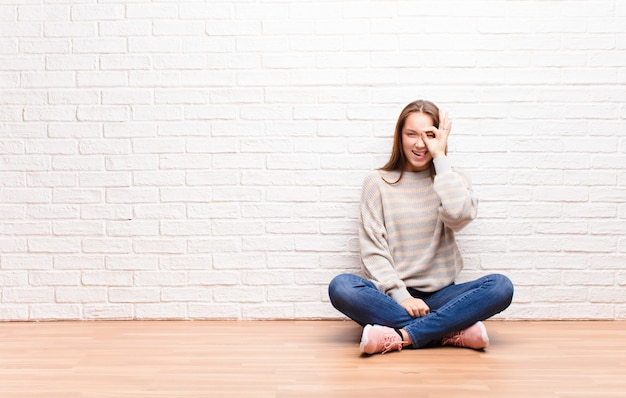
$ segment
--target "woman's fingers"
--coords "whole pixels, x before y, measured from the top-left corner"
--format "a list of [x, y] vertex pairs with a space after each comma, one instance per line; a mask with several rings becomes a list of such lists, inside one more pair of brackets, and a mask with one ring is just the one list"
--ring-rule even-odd
[[449, 116], [448, 112], [440, 112], [440, 117], [439, 130], [442, 130], [447, 133], [451, 130], [452, 122], [452, 121], [449, 117]]
[[415, 318], [424, 316], [428, 314], [430, 310], [428, 306], [423, 300], [415, 298], [408, 298], [401, 303], [401, 306], [404, 307], [407, 312], [410, 316]]

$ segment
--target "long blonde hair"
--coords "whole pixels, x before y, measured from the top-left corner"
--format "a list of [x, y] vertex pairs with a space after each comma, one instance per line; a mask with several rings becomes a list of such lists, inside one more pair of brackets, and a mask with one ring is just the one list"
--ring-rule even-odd
[[[423, 113], [431, 117], [433, 121], [434, 127], [439, 128], [439, 108], [432, 102], [425, 100], [418, 100], [408, 104], [401, 112], [396, 123], [392, 150], [389, 161], [379, 170], [388, 171], [399, 171], [400, 175], [396, 181], [390, 182], [383, 178], [384, 181], [390, 184], [396, 184], [401, 180], [407, 164], [407, 160], [403, 150], [402, 131], [407, 117], [412, 113]], [[432, 178], [435, 174], [434, 166], [431, 160], [430, 168]]]

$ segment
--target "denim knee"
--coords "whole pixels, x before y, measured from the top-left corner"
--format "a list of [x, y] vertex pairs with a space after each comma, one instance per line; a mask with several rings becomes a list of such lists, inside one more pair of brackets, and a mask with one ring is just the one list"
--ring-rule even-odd
[[328, 289], [328, 293], [332, 302], [334, 298], [343, 296], [347, 292], [347, 288], [351, 285], [348, 279], [352, 274], [341, 274], [334, 277], [329, 284]]
[[511, 280], [507, 276], [500, 274], [493, 274], [489, 276], [493, 280], [500, 298], [504, 302], [506, 302], [507, 306], [511, 303], [513, 297], [514, 291], [514, 286]]
[[346, 287], [348, 286], [346, 274], [341, 274], [334, 277], [331, 281], [328, 286], [328, 293], [330, 300], [331, 304], [337, 309], [341, 311], [343, 306], [341, 303], [345, 301], [345, 297], [347, 293], [348, 289]]

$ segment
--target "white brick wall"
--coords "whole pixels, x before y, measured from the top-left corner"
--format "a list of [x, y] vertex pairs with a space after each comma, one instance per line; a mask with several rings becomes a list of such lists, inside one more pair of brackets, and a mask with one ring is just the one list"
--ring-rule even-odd
[[626, 319], [626, 0], [354, 1], [239, 0], [223, 1], [144, 1], [0, 0], [0, 320], [107, 319], [219, 319], [338, 318], [328, 301], [326, 287], [333, 275], [358, 268], [357, 205], [363, 175], [387, 161], [395, 119], [404, 104], [419, 98], [432, 99], [455, 118], [449, 156], [471, 174], [481, 202], [479, 219], [458, 236], [467, 264], [461, 280], [492, 272], [508, 273], [517, 286], [515, 302], [500, 318], [517, 319]]

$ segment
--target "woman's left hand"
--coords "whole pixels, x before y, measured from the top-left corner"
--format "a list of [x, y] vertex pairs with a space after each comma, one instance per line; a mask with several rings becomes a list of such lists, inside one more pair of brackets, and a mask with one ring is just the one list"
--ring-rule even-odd
[[444, 113], [440, 111], [440, 117], [439, 128], [433, 127], [426, 129], [421, 132], [421, 136], [433, 158], [436, 158], [441, 156], [445, 156], [446, 152], [448, 136], [449, 136], [451, 130], [452, 122], [448, 117], [448, 112]]
[[411, 297], [402, 301], [400, 304], [407, 312], [410, 316], [415, 318], [424, 316], [430, 313], [430, 309], [426, 303], [422, 299]]

